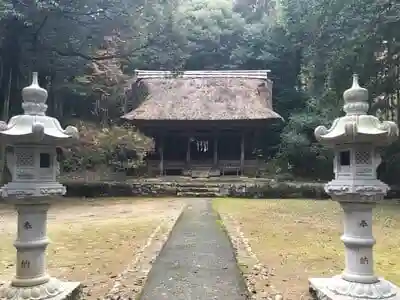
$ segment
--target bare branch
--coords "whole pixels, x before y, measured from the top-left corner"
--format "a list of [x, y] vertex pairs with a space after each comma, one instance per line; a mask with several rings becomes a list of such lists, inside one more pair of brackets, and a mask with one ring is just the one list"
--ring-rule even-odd
[[79, 18], [66, 14], [60, 14], [61, 16], [62, 17], [69, 20], [74, 21], [78, 24], [83, 26], [90, 25], [94, 24], [90, 21], [84, 21], [79, 19]]
[[[76, 10], [75, 11], [71, 10], [64, 9], [60, 9], [61, 12], [64, 13], [69, 14], [73, 14], [79, 16], [90, 16], [97, 15], [101, 13], [105, 13], [107, 11], [104, 9], [98, 9], [96, 10], [83, 13], [80, 12]], [[29, 8], [29, 6], [33, 3], [28, 4], [26, 3], [22, 0], [15, 0], [16, 2], [17, 3], [27, 8]], [[53, 5], [54, 8], [58, 8], [57, 7]], [[30, 0], [29, 2], [31, 2]]]
[[36, 40], [37, 38], [37, 37], [45, 25], [48, 19], [48, 15], [46, 15], [41, 23], [39, 27], [35, 33], [34, 35]]
[[86, 60], [93, 61], [107, 60], [117, 58], [129, 58], [134, 52], [142, 50], [148, 47], [155, 40], [155, 36], [151, 39], [150, 39], [144, 44], [136, 48], [132, 49], [129, 53], [117, 54], [104, 55], [96, 56], [92, 56], [72, 49], [67, 51], [60, 50], [56, 48], [52, 48], [51, 51], [55, 52], [57, 55], [65, 57], [78, 57], [82, 58]]
[[61, 10], [62, 13], [68, 14], [72, 14], [76, 16], [95, 16], [105, 12], [107, 11], [103, 9], [99, 9], [97, 10], [84, 13], [80, 13], [77, 11]]

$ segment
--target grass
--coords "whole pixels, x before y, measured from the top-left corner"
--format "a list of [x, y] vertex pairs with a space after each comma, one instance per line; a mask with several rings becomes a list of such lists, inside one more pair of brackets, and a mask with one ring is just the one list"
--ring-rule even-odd
[[[106, 199], [99, 201], [70, 201], [54, 206], [49, 213], [48, 234], [52, 242], [48, 248], [48, 270], [50, 274], [59, 278], [82, 282], [87, 286], [88, 294], [85, 299], [96, 299], [101, 298], [107, 293], [114, 283], [114, 278], [126, 268], [133, 259], [138, 250], [143, 247], [150, 235], [161, 223], [165, 216], [178, 206], [176, 200], [153, 200], [145, 199], [139, 200], [131, 198], [118, 200], [114, 199]], [[0, 220], [7, 224], [12, 224], [8, 230], [0, 230], [0, 238], [2, 242], [0, 246], [0, 273], [3, 280], [9, 279], [15, 273], [15, 250], [12, 245], [15, 236], [16, 222], [15, 214], [9, 208], [2, 206], [0, 210]]]
[[[337, 202], [329, 201], [295, 200], [255, 200], [233, 199], [217, 199], [213, 202], [215, 208], [223, 218], [228, 215], [234, 218], [240, 225], [242, 231], [249, 240], [252, 249], [262, 264], [266, 265], [271, 274], [261, 285], [267, 286], [267, 290], [275, 288], [282, 292], [285, 300], [297, 300], [308, 291], [307, 278], [315, 276], [330, 276], [340, 273], [344, 266], [343, 245], [339, 238], [343, 231], [341, 221], [342, 212]], [[400, 257], [398, 253], [400, 246], [400, 205], [377, 205], [374, 217], [374, 235], [377, 241], [374, 254], [376, 272], [395, 283], [400, 284]]]

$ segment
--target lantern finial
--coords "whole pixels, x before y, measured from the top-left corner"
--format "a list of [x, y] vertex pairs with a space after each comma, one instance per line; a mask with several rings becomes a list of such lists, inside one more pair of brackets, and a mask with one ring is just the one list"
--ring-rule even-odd
[[22, 107], [26, 115], [45, 115], [47, 108], [46, 102], [48, 95], [47, 91], [39, 86], [38, 79], [38, 73], [33, 71], [32, 81], [31, 85], [26, 87], [22, 91], [22, 96], [23, 100]]
[[369, 108], [368, 99], [368, 89], [363, 88], [359, 85], [359, 78], [358, 74], [353, 74], [353, 82], [351, 88], [347, 89], [343, 94], [344, 102], [344, 106], [343, 108], [347, 115], [358, 115], [367, 114]]

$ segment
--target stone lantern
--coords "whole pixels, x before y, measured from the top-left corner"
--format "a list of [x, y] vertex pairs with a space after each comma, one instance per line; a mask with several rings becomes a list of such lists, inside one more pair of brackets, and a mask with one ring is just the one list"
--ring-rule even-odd
[[381, 161], [377, 147], [387, 146], [398, 138], [399, 131], [396, 123], [387, 121], [381, 123], [375, 116], [367, 114], [369, 107], [367, 90], [359, 86], [358, 76], [354, 74], [352, 87], [344, 92], [344, 111], [346, 115], [336, 119], [330, 129], [320, 126], [315, 129], [315, 135], [318, 141], [334, 150], [334, 167], [335, 179], [325, 185], [325, 191], [335, 200], [339, 202], [344, 212], [344, 233], [341, 238], [345, 248], [345, 269], [342, 274], [329, 278], [313, 278], [309, 280], [310, 291], [316, 299], [324, 299], [347, 300], [356, 299], [360, 300], [371, 299], [400, 299], [400, 291], [394, 284], [374, 275], [373, 248], [375, 240], [372, 234], [372, 212], [376, 203], [383, 199], [388, 190], [388, 186], [377, 179], [376, 170]]
[[12, 150], [7, 152], [6, 158], [7, 166], [11, 174], [12, 180], [1, 189], [2, 197], [8, 202], [14, 204], [18, 213], [18, 223], [17, 238], [14, 244], [17, 251], [16, 266], [16, 275], [10, 283], [0, 288], [0, 299], [78, 299], [80, 295], [80, 284], [76, 282], [65, 282], [49, 276], [46, 271], [46, 248], [49, 242], [46, 234], [47, 214], [49, 206], [56, 196], [65, 194], [66, 190], [64, 186], [57, 182], [58, 166], [56, 150], [58, 146], [65, 145], [78, 137], [78, 132], [75, 127], [69, 126], [64, 130], [58, 120], [45, 114], [46, 110], [47, 91], [38, 85], [38, 74], [33, 72], [33, 80], [31, 85], [23, 89], [22, 93], [24, 114], [12, 117], [8, 124], [0, 121], [0, 137], [3, 144]]

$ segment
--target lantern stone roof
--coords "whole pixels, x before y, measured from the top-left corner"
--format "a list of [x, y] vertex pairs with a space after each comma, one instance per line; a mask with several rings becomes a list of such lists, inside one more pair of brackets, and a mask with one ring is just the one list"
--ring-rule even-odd
[[377, 117], [367, 114], [369, 108], [368, 99], [368, 91], [364, 88], [360, 87], [358, 81], [358, 76], [354, 74], [352, 87], [344, 92], [343, 96], [344, 100], [344, 105], [343, 109], [346, 113], [346, 115], [335, 120], [329, 130], [324, 126], [318, 126], [315, 130], [315, 135], [317, 140], [324, 144], [332, 146], [340, 144], [371, 143], [377, 146], [381, 146], [390, 144], [398, 138], [399, 132], [398, 126], [394, 122], [388, 121], [381, 122]]
[[272, 110], [272, 82], [267, 76], [269, 71], [265, 70], [248, 71], [244, 70], [230, 71], [186, 71], [179, 73], [164, 71], [150, 71], [136, 70], [134, 81], [127, 93], [128, 100], [134, 102], [134, 109], [121, 117], [127, 120], [252, 120], [281, 119], [280, 115]]
[[10, 119], [8, 123], [0, 121], [0, 137], [8, 144], [37, 142], [53, 144], [51, 143], [57, 144], [78, 137], [78, 132], [76, 128], [72, 126], [69, 126], [64, 130], [57, 119], [45, 115], [47, 108], [46, 102], [48, 95], [47, 91], [39, 86], [38, 81], [38, 74], [34, 71], [33, 76], [32, 84], [22, 90], [22, 95], [23, 101], [22, 106], [24, 110], [24, 114], [15, 116]]

